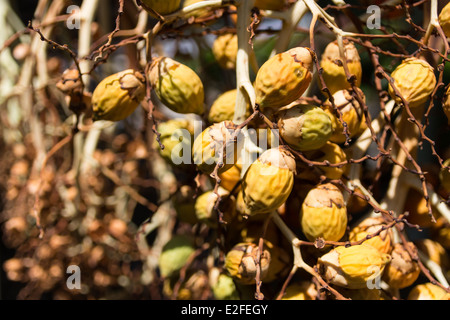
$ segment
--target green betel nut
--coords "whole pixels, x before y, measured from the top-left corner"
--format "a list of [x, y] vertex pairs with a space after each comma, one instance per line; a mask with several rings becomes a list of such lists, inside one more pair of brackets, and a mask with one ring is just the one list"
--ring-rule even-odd
[[299, 104], [292, 107], [286, 110], [281, 111], [278, 116], [278, 125], [281, 137], [293, 148], [300, 151], [305, 151], [318, 149], [325, 145], [333, 133], [331, 118], [319, 107]]
[[162, 250], [161, 254], [159, 258], [159, 266], [160, 272], [162, 277], [170, 277], [176, 275], [186, 264], [188, 260], [195, 250], [192, 239], [186, 236], [180, 235], [175, 235], [165, 244]]
[[160, 135], [159, 140], [165, 148], [161, 148], [155, 139], [154, 145], [162, 157], [169, 163], [175, 165], [190, 164], [192, 163], [191, 150], [192, 140], [193, 142], [194, 130], [193, 125], [188, 119], [172, 119], [161, 123], [157, 125], [157, 130]]

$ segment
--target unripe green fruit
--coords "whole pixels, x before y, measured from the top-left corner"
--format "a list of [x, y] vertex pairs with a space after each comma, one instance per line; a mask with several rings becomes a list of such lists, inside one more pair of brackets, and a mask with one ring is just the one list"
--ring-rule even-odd
[[176, 275], [186, 264], [188, 260], [195, 250], [192, 239], [186, 236], [180, 235], [175, 235], [165, 244], [162, 250], [161, 254], [159, 258], [159, 266], [160, 272], [162, 277], [170, 277]]

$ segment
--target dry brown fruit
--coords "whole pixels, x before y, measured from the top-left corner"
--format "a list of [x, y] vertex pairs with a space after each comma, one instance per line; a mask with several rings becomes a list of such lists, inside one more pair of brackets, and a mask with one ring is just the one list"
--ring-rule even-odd
[[441, 11], [438, 17], [439, 23], [443, 30], [447, 38], [450, 38], [450, 3], [444, 6], [444, 7]]
[[296, 168], [295, 160], [292, 154], [284, 147], [279, 147], [266, 150], [257, 160], [250, 165], [244, 176], [242, 184], [243, 195], [243, 199], [245, 203], [244, 214], [249, 216], [257, 214], [263, 214], [272, 212], [281, 206], [287, 199], [293, 187], [294, 181], [294, 175]]
[[[405, 248], [403, 244], [397, 243], [391, 252], [391, 260], [386, 266], [385, 270], [383, 274], [383, 278], [386, 282], [391, 288], [400, 289], [406, 288], [414, 283], [417, 279], [420, 274], [420, 269], [417, 263], [413, 259]], [[417, 253], [417, 248], [410, 242], [404, 244]]]
[[204, 88], [201, 80], [197, 73], [187, 66], [167, 57], [158, 57], [152, 62], [148, 76], [152, 87], [162, 103], [175, 112], [185, 114], [192, 113], [200, 115], [204, 114]]
[[[213, 102], [209, 111], [208, 118], [209, 123], [216, 123], [228, 120], [228, 121], [232, 121], [234, 117], [237, 93], [237, 89], [233, 89], [220, 94]], [[248, 103], [246, 117], [250, 116], [250, 106]]]
[[147, 11], [148, 11], [150, 15], [151, 15], [155, 17], [157, 16], [152, 12], [154, 11], [159, 14], [162, 15], [166, 15], [174, 12], [178, 10], [180, 6], [181, 0], [138, 0], [138, 2], [141, 2], [142, 7]]
[[[238, 243], [226, 254], [225, 261], [225, 268], [230, 276], [238, 282], [244, 284], [254, 284], [259, 267], [261, 269], [260, 278], [263, 282], [268, 272], [271, 259], [270, 253], [267, 249], [263, 248], [263, 252], [260, 253], [259, 246], [253, 243]], [[256, 263], [258, 255], [260, 255], [260, 262], [258, 266]]]
[[[323, 70], [322, 74], [325, 84], [332, 95], [340, 90], [353, 88], [347, 78], [340, 53], [339, 47], [337, 41], [333, 41], [327, 45], [321, 57], [320, 66]], [[362, 73], [362, 67], [359, 54], [357, 49], [351, 41], [344, 41], [344, 49], [348, 70], [350, 74], [355, 76], [355, 86], [358, 87], [361, 85]]]
[[280, 136], [293, 148], [297, 150], [304, 151], [319, 149], [326, 144], [332, 133], [331, 118], [319, 107], [311, 105], [305, 105], [299, 104], [288, 109], [280, 111], [277, 116], [278, 118], [278, 125]]
[[[363, 108], [354, 95], [357, 94], [351, 89], [343, 89], [345, 90], [340, 90], [333, 94], [334, 104], [340, 112], [342, 117], [342, 121], [346, 123], [350, 139], [359, 136], [367, 127]], [[325, 112], [329, 115], [332, 124], [333, 132], [329, 140], [336, 143], [340, 144], [346, 141], [343, 124], [340, 120], [339, 114], [335, 111], [331, 102], [328, 99], [322, 106]], [[365, 94], [358, 88], [356, 88], [360, 97], [361, 97], [365, 103]]]
[[348, 220], [346, 207], [342, 193], [336, 186], [330, 183], [326, 183], [318, 186], [310, 190], [303, 202], [300, 213], [300, 220], [302, 231], [309, 241], [315, 241], [318, 237], [328, 241], [338, 241], [344, 236], [346, 229]]
[[333, 249], [318, 259], [318, 265], [320, 272], [324, 277], [326, 281], [341, 287], [352, 289], [359, 289], [367, 287], [368, 283], [373, 283], [376, 279], [382, 275], [386, 264], [390, 261], [390, 255], [381, 253], [374, 247], [362, 244], [347, 247], [343, 246], [339, 246]]
[[232, 167], [237, 162], [238, 144], [243, 140], [238, 136], [235, 142], [233, 139], [233, 135], [236, 130], [236, 126], [230, 121], [224, 121], [222, 122], [213, 124], [204, 130], [194, 141], [192, 149], [193, 159], [199, 170], [206, 174], [211, 174], [218, 163], [222, 163], [224, 165], [218, 169], [218, 175], [226, 171]]
[[311, 282], [305, 281], [304, 281], [297, 283], [293, 283], [289, 285], [288, 285], [282, 298], [282, 300], [316, 300], [316, 298], [318, 294], [318, 292], [315, 285]]
[[126, 118], [133, 113], [145, 96], [145, 79], [142, 74], [132, 69], [130, 69], [108, 76], [99, 83], [92, 94], [93, 120], [100, 120], [119, 121]]
[[256, 102], [263, 111], [266, 108], [278, 109], [291, 103], [302, 96], [310, 84], [313, 70], [313, 54], [309, 48], [301, 47], [297, 47], [275, 55], [268, 59], [260, 68], [257, 73], [254, 85], [256, 97]]
[[218, 63], [221, 68], [225, 69], [235, 69], [236, 65], [236, 59], [238, 48], [238, 43], [237, 34], [231, 33], [225, 33], [217, 37], [213, 43], [212, 48], [212, 52], [214, 57]]
[[[433, 67], [424, 60], [416, 58], [407, 58], [390, 74], [394, 82], [394, 85], [399, 94], [406, 100], [410, 108], [417, 108], [424, 105], [431, 95], [436, 85], [436, 79]], [[389, 84], [389, 95], [398, 103], [403, 103], [402, 99], [396, 95], [394, 88]]]
[[389, 254], [392, 250], [393, 246], [393, 234], [392, 229], [386, 227], [386, 223], [382, 217], [370, 217], [365, 219], [356, 225], [350, 232], [349, 237], [349, 241], [353, 242], [360, 241], [370, 235], [372, 235], [378, 232], [384, 228], [386, 229], [382, 231], [376, 236], [364, 241], [364, 244], [370, 245], [374, 247], [380, 251], [380, 252]]
[[428, 282], [426, 283], [417, 285], [410, 291], [408, 295], [407, 300], [450, 300], [450, 293], [446, 292], [444, 289], [437, 285]]

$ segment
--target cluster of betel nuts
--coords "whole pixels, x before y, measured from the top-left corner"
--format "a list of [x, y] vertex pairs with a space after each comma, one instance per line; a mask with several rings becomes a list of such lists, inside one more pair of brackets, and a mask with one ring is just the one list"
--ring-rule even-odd
[[[184, 118], [167, 120], [157, 126], [163, 148], [158, 148], [162, 157], [172, 164], [174, 149], [181, 142], [172, 139], [173, 133], [182, 128], [191, 133], [192, 159], [200, 172], [210, 176], [215, 170], [220, 180], [218, 191], [209, 190], [193, 199], [192, 190], [181, 190], [186, 193], [174, 200], [179, 218], [192, 224], [202, 223], [216, 230], [223, 221], [226, 225], [228, 249], [224, 258], [224, 269], [211, 277], [215, 297], [219, 299], [240, 298], [235, 286], [255, 284], [257, 276], [264, 283], [284, 279], [292, 266], [288, 249], [268, 230], [260, 253], [258, 227], [272, 213], [283, 208], [292, 192], [297, 192], [302, 200], [298, 205], [296, 218], [304, 241], [341, 241], [345, 236], [348, 241], [358, 241], [374, 233], [378, 235], [365, 241], [360, 245], [344, 246], [325, 246], [316, 260], [317, 269], [328, 283], [338, 287], [350, 298], [385, 299], [379, 290], [367, 290], [367, 282], [374, 274], [374, 269], [391, 288], [402, 289], [413, 285], [421, 273], [418, 264], [405, 249], [405, 245], [411, 245], [411, 250], [416, 250], [416, 245], [411, 243], [403, 245], [394, 242], [392, 231], [381, 217], [368, 218], [351, 227], [348, 233], [350, 209], [359, 203], [346, 203], [341, 188], [324, 180], [339, 180], [345, 172], [346, 166], [320, 166], [313, 169], [297, 160], [296, 150], [312, 161], [335, 163], [343, 163], [349, 159], [344, 143], [349, 139], [357, 139], [367, 128], [364, 109], [365, 97], [360, 87], [363, 69], [358, 51], [352, 42], [344, 40], [347, 74], [342, 63], [338, 42], [330, 42], [321, 55], [320, 64], [324, 83], [334, 98], [317, 105], [305, 102], [301, 97], [312, 83], [316, 54], [306, 47], [295, 47], [268, 58], [260, 67], [253, 82], [256, 107], [277, 127], [279, 136], [266, 135], [268, 148], [242, 173], [235, 136], [237, 125], [233, 123], [237, 93], [236, 89], [221, 93], [209, 108], [205, 118], [209, 126], [195, 138], [192, 122]], [[146, 96], [147, 80], [160, 102], [176, 113], [205, 115], [205, 92], [201, 79], [191, 68], [169, 57], [162, 56], [154, 58], [147, 74], [131, 69], [108, 76], [99, 83], [92, 95], [91, 103], [94, 120], [120, 121], [132, 114]], [[424, 60], [417, 58], [407, 58], [391, 74], [393, 81], [389, 87], [390, 97], [402, 105], [405, 100], [411, 110], [423, 107], [437, 85], [433, 67]], [[195, 250], [193, 239], [177, 234], [166, 244], [160, 257], [160, 270], [163, 278], [175, 277]], [[235, 33], [218, 35], [211, 49], [219, 65], [225, 69], [235, 69], [238, 40]], [[173, 13], [180, 8], [181, 0], [141, 0], [141, 5], [154, 17], [156, 12], [162, 15]], [[410, 291], [409, 299], [449, 299], [450, 295], [437, 285], [421, 284]], [[435, 241], [424, 241], [421, 245], [439, 265], [443, 263], [441, 253], [450, 243], [450, 227], [440, 233], [441, 244]], [[317, 293], [311, 283], [292, 283], [287, 287], [284, 299], [315, 299]], [[438, 20], [446, 34], [450, 38], [450, 4], [444, 8]], [[282, 1], [256, 0], [260, 9], [277, 10]], [[450, 191], [450, 172], [441, 170], [441, 184]], [[442, 107], [450, 122], [450, 90]], [[262, 122], [248, 122], [257, 129], [265, 128]], [[274, 138], [283, 142], [270, 148]], [[253, 112], [252, 106], [247, 105], [247, 117]], [[348, 80], [348, 74], [353, 75], [353, 86]], [[297, 181], [314, 181], [297, 186]], [[190, 0], [183, 4], [188, 5], [198, 1]], [[223, 214], [220, 220], [216, 209]], [[218, 197], [223, 198], [216, 207]], [[194, 11], [197, 16], [203, 13]]]

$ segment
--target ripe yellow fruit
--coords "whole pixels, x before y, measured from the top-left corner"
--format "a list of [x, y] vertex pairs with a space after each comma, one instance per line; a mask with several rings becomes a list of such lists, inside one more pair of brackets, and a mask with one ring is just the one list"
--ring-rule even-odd
[[[311, 152], [306, 152], [305, 154], [309, 160], [319, 162], [323, 162], [327, 161], [331, 164], [341, 164], [347, 162], [347, 156], [343, 149], [337, 144], [329, 141], [327, 141], [326, 144], [319, 149]], [[329, 179], [340, 179], [345, 171], [348, 165], [344, 164], [337, 166], [325, 166], [327, 165], [315, 166], [321, 172]], [[314, 168], [309, 168], [310, 171], [314, 171]]]
[[182, 235], [175, 235], [165, 244], [162, 250], [161, 254], [159, 258], [159, 267], [161, 274], [163, 278], [169, 277], [176, 276], [182, 267], [185, 266], [188, 260], [195, 250], [192, 239], [186, 236]]
[[443, 30], [447, 38], [450, 38], [450, 3], [444, 7], [438, 17], [439, 23]]
[[[221, 180], [220, 186], [227, 190], [227, 191], [231, 192], [239, 182], [241, 178], [241, 170], [237, 165], [233, 165], [231, 168], [219, 174], [219, 177]], [[240, 190], [240, 186], [235, 188], [237, 189], [235, 190]]]
[[[383, 274], [383, 278], [386, 282], [391, 288], [400, 289], [406, 288], [414, 283], [417, 279], [420, 274], [420, 269], [417, 263], [412, 258], [408, 252], [404, 247], [403, 244], [397, 243], [394, 247], [391, 253], [392, 260], [387, 264]], [[417, 253], [417, 248], [411, 243], [404, 244], [408, 246]]]
[[[270, 253], [267, 249], [263, 248], [263, 252], [259, 252], [259, 247], [253, 243], [238, 243], [226, 254], [225, 261], [225, 268], [230, 276], [238, 282], [244, 284], [254, 284], [257, 273], [257, 268], [261, 269], [260, 278], [263, 282], [268, 272], [271, 259]], [[257, 267], [256, 261], [259, 253], [260, 253], [260, 265]]]
[[408, 295], [407, 300], [450, 300], [450, 293], [446, 292], [444, 289], [437, 285], [428, 282], [426, 283], [417, 285], [410, 291]]
[[316, 298], [318, 294], [318, 292], [315, 286], [312, 282], [302, 281], [303, 282], [289, 284], [284, 293], [282, 300], [316, 300]]
[[[226, 203], [228, 199], [223, 199], [230, 193], [223, 188], [219, 187], [217, 191], [218, 194], [211, 190], [205, 192], [197, 197], [195, 204], [195, 214], [198, 221], [203, 223], [211, 228], [217, 228], [219, 223], [218, 216], [218, 212], [215, 211], [214, 208], [218, 199], [218, 195], [221, 197], [221, 200], [219, 204], [219, 209], [224, 213], [223, 221], [229, 222], [231, 221], [235, 211], [235, 206], [234, 201], [230, 201], [233, 203]], [[221, 210], [226, 206], [228, 210]]]
[[244, 214], [249, 216], [259, 214], [269, 213], [280, 207], [287, 199], [293, 187], [294, 181], [294, 173], [296, 169], [295, 159], [289, 151], [284, 146], [279, 147], [266, 150], [256, 161], [251, 164], [244, 176], [242, 184], [243, 198], [245, 203]]
[[278, 109], [291, 103], [302, 96], [310, 84], [313, 70], [313, 54], [308, 48], [302, 47], [297, 47], [275, 55], [268, 59], [260, 68], [257, 73], [254, 85], [256, 97], [256, 102], [263, 112], [265, 108]]
[[93, 120], [98, 120], [119, 121], [124, 119], [133, 113], [145, 96], [145, 79], [142, 74], [132, 69], [130, 69], [108, 76], [99, 83], [92, 94]]
[[155, 16], [151, 10], [155, 11], [156, 12], [161, 15], [166, 15], [174, 12], [178, 10], [180, 6], [181, 0], [138, 0], [140, 1], [143, 8], [151, 14], [149, 15]]
[[[385, 223], [383, 218], [379, 217], [369, 217], [362, 221], [350, 231], [349, 237], [349, 241], [353, 242], [355, 241], [359, 241], [365, 238], [369, 235], [371, 235], [386, 227], [386, 223]], [[393, 233], [390, 228], [383, 231], [378, 235], [363, 242], [365, 244], [370, 245], [378, 249], [381, 253], [385, 253], [389, 254], [392, 250], [393, 246]]]
[[218, 268], [213, 268], [210, 272], [210, 286], [213, 292], [214, 298], [218, 300], [239, 300], [240, 298], [239, 293], [235, 284], [233, 278], [226, 274], [219, 271]]
[[200, 78], [191, 68], [172, 59], [167, 57], [160, 57], [153, 60], [148, 76], [152, 87], [162, 103], [175, 112], [185, 114], [192, 113], [200, 115], [204, 114], [204, 89], [203, 84]]
[[[340, 90], [333, 94], [334, 104], [339, 110], [342, 116], [342, 120], [346, 123], [349, 133], [349, 137], [352, 138], [359, 136], [367, 127], [363, 108], [354, 96], [355, 92], [351, 89], [343, 89], [345, 90]], [[343, 125], [339, 118], [339, 114], [335, 111], [331, 102], [328, 99], [322, 106], [325, 112], [329, 115], [332, 124], [333, 132], [329, 140], [336, 143], [340, 144], [345, 142], [346, 138]], [[365, 103], [365, 94], [358, 88], [356, 88], [363, 100]]]
[[236, 164], [237, 158], [238, 143], [243, 140], [238, 137], [237, 142], [232, 140], [236, 127], [231, 121], [225, 121], [213, 124], [204, 130], [194, 141], [192, 149], [194, 162], [201, 171], [206, 174], [211, 174], [218, 163], [223, 163], [223, 165], [218, 171], [219, 174], [226, 171]]
[[344, 236], [348, 221], [347, 216], [347, 212], [342, 192], [334, 185], [330, 183], [326, 183], [318, 186], [310, 190], [303, 202], [300, 213], [300, 220], [302, 231], [309, 241], [314, 241], [318, 238], [322, 238], [327, 241], [338, 241]]
[[226, 33], [218, 36], [213, 43], [212, 50], [213, 55], [220, 66], [224, 69], [235, 69], [236, 65], [236, 59], [238, 48], [238, 43], [237, 34], [230, 33]]
[[[233, 89], [220, 94], [213, 102], [209, 111], [208, 118], [209, 123], [216, 123], [228, 120], [228, 121], [232, 121], [234, 117], [237, 93], [237, 89]], [[246, 117], [250, 116], [250, 106], [248, 103], [247, 108], [247, 112]]]
[[281, 10], [285, 8], [287, 4], [285, 0], [255, 0], [254, 6], [260, 9], [265, 10]]
[[374, 247], [362, 244], [348, 247], [343, 246], [339, 246], [333, 249], [318, 259], [318, 265], [320, 272], [327, 281], [338, 286], [351, 289], [359, 289], [367, 287], [368, 282], [372, 283], [377, 277], [381, 276], [387, 263], [388, 263], [391, 257], [387, 254], [381, 253]]
[[[446, 191], [446, 192], [450, 193], [450, 158], [448, 159], [446, 159], [443, 164], [444, 167], [442, 168], [440, 169], [439, 176], [440, 181], [441, 185]], [[445, 168], [445, 167], [447, 167], [449, 168]]]
[[[399, 93], [407, 102], [410, 108], [417, 108], [424, 105], [427, 101], [432, 93], [436, 85], [436, 79], [433, 67], [423, 60], [416, 58], [407, 58], [392, 72], [391, 76], [393, 79], [395, 88], [397, 89]], [[401, 98], [396, 96], [396, 93], [390, 84], [388, 90], [391, 97], [398, 103], [402, 103]]]
[[193, 123], [186, 119], [171, 119], [157, 125], [157, 131], [160, 135], [159, 140], [165, 148], [161, 148], [155, 138], [154, 146], [162, 157], [169, 163], [177, 166], [180, 165], [188, 165], [192, 163], [191, 150], [191, 145], [193, 140], [194, 132]]
[[280, 135], [284, 141], [296, 150], [305, 151], [318, 149], [325, 145], [332, 133], [331, 119], [321, 108], [316, 106], [299, 104], [285, 110], [280, 111], [278, 115], [278, 126]]
[[[327, 45], [321, 57], [320, 66], [323, 70], [322, 76], [327, 87], [332, 95], [340, 90], [351, 88], [351, 84], [348, 82], [346, 73], [342, 63], [338, 63], [337, 61], [342, 61], [337, 40]], [[361, 85], [362, 73], [362, 67], [359, 54], [357, 49], [351, 41], [344, 41], [344, 50], [349, 73], [356, 77], [355, 86], [358, 87]]]

